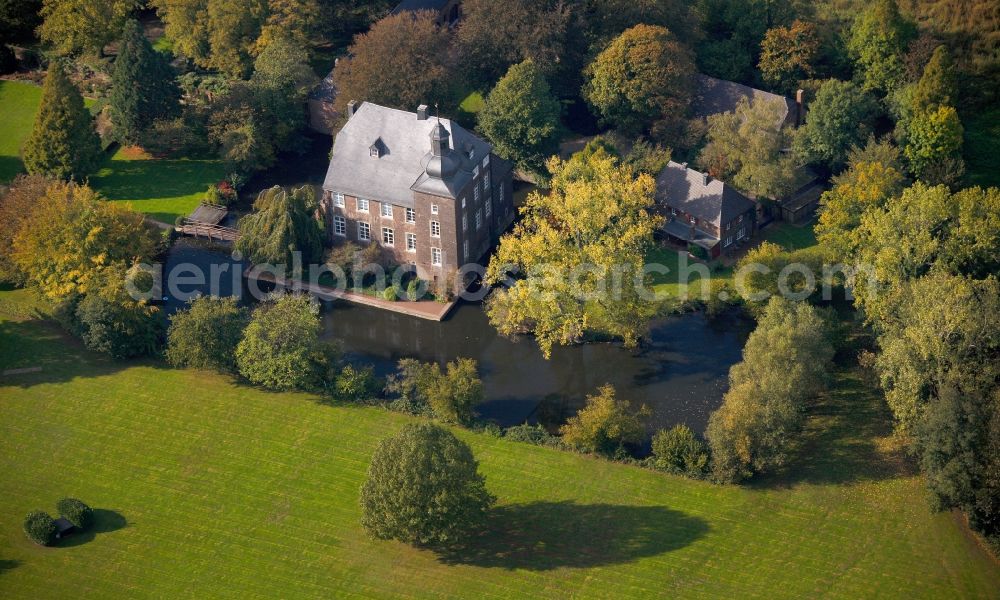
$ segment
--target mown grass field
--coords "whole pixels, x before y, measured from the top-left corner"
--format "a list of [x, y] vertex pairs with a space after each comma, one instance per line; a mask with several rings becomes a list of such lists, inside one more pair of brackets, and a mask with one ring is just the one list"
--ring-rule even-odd
[[[500, 498], [489, 534], [450, 556], [366, 538], [359, 526], [358, 491], [376, 440], [398, 429], [410, 418], [376, 409], [325, 405], [308, 395], [267, 393], [206, 372], [168, 369], [156, 362], [116, 364], [85, 351], [52, 326], [26, 317], [31, 302], [25, 292], [0, 291], [0, 369], [41, 366], [41, 372], [3, 377], [0, 383], [0, 598], [235, 597], [667, 597], [991, 597], [1000, 591], [1000, 571], [963, 531], [952, 514], [930, 512], [921, 478], [911, 474], [877, 423], [884, 422], [882, 405], [851, 372], [840, 373], [839, 386], [815, 408], [795, 469], [747, 488], [718, 487], [569, 453], [458, 431], [473, 446], [490, 490]], [[99, 510], [96, 531], [52, 548], [36, 547], [21, 532], [22, 515], [35, 507], [50, 511], [63, 495], [79, 496]]]
[[[110, 200], [131, 204], [135, 210], [172, 225], [177, 216], [189, 214], [200, 201], [207, 187], [223, 178], [225, 174], [222, 164], [215, 160], [193, 160], [155, 159], [134, 149], [124, 149], [107, 158], [101, 169], [90, 177], [90, 183]], [[25, 169], [19, 157], [23, 141], [30, 133], [41, 96], [41, 88], [28, 83], [0, 81], [0, 110], [4, 111], [0, 123], [0, 183], [8, 182]]]

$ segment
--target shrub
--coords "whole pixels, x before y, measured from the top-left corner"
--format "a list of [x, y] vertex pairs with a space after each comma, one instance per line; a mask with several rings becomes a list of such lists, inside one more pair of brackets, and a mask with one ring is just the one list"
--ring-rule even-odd
[[397, 295], [397, 291], [395, 286], [389, 286], [383, 291], [382, 296], [386, 301], [394, 302], [398, 299]]
[[524, 424], [513, 426], [506, 429], [503, 437], [508, 440], [546, 446], [554, 446], [559, 444], [559, 438], [550, 434], [542, 425], [538, 424], [533, 425], [525, 423]]
[[416, 301], [420, 299], [419, 292], [419, 281], [416, 279], [412, 279], [409, 283], [407, 287], [407, 296], [410, 301]]
[[709, 463], [708, 449], [704, 442], [698, 438], [692, 430], [685, 425], [679, 424], [668, 430], [661, 429], [653, 436], [652, 441], [653, 464], [655, 468], [673, 473], [682, 474], [695, 477], [703, 475], [707, 470]]
[[586, 406], [567, 421], [560, 430], [566, 444], [579, 450], [612, 456], [626, 444], [633, 444], [641, 442], [644, 434], [643, 420], [650, 414], [644, 405], [639, 411], [632, 411], [628, 401], [618, 399], [612, 386], [606, 385], [599, 388], [598, 393], [587, 397]]
[[26, 517], [23, 526], [25, 532], [29, 539], [40, 545], [47, 546], [54, 542], [57, 531], [55, 523], [51, 516], [42, 511], [31, 511]]
[[[404, 359], [399, 362], [397, 372], [389, 378], [386, 389], [390, 393], [398, 394], [405, 403], [401, 406], [415, 407], [419, 413], [419, 407], [429, 406], [437, 418], [445, 421], [462, 424], [468, 424], [472, 421], [474, 408], [483, 398], [482, 383], [477, 374], [477, 361], [470, 359], [460, 358], [447, 364], [444, 371], [435, 363], [422, 363], [413, 359]], [[412, 408], [406, 412], [415, 412]]]
[[239, 306], [235, 297], [223, 298], [211, 296], [203, 296], [190, 300], [187, 311], [180, 311], [172, 316], [168, 332], [167, 360], [173, 365], [181, 367], [207, 368], [230, 372], [236, 370], [235, 351], [248, 320], [246, 311]]
[[139, 272], [131, 270], [127, 273], [117, 269], [110, 269], [103, 274], [101, 288], [83, 296], [75, 310], [75, 319], [79, 335], [87, 347], [107, 354], [116, 359], [155, 355], [160, 351], [164, 335], [164, 324], [158, 308], [133, 299], [128, 292], [126, 281], [134, 281], [139, 291], [145, 291], [135, 277]]
[[392, 539], [419, 545], [454, 544], [482, 525], [495, 499], [486, 489], [484, 477], [478, 472], [478, 465], [469, 447], [444, 428], [431, 424], [411, 424], [404, 427], [400, 432], [381, 441], [376, 449], [361, 491], [362, 525], [373, 536], [380, 539]]
[[356, 368], [351, 365], [346, 365], [336, 377], [334, 385], [337, 399], [348, 401], [364, 400], [376, 394], [378, 386], [371, 366]]
[[207, 152], [207, 145], [205, 141], [206, 133], [203, 125], [194, 118], [158, 119], [149, 127], [140, 134], [140, 145], [149, 153], [159, 157], [170, 156], [189, 156], [201, 154]]
[[236, 362], [239, 372], [252, 383], [278, 390], [297, 389], [315, 391], [324, 390], [334, 379], [333, 368], [337, 359], [336, 348], [318, 338], [321, 328], [318, 311], [307, 296], [285, 295], [260, 305], [255, 311], [236, 349]]
[[94, 517], [93, 510], [86, 503], [74, 498], [63, 498], [57, 504], [57, 510], [61, 517], [65, 518], [75, 526], [81, 529], [87, 529], [92, 525]]

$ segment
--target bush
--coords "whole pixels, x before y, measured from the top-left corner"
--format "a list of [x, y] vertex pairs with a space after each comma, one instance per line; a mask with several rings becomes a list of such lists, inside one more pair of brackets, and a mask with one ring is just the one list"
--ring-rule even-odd
[[365, 400], [376, 394], [379, 389], [371, 366], [356, 368], [351, 365], [346, 365], [336, 377], [334, 385], [337, 398], [344, 401], [354, 401]]
[[697, 477], [704, 475], [709, 465], [709, 456], [707, 447], [703, 441], [699, 439], [691, 429], [685, 425], [681, 424], [667, 430], [660, 429], [652, 438], [653, 467], [673, 473]]
[[407, 287], [407, 296], [410, 301], [416, 301], [420, 299], [419, 294], [419, 281], [416, 279], [412, 279], [409, 283]]
[[550, 434], [542, 425], [538, 424], [533, 425], [525, 423], [520, 425], [509, 427], [504, 432], [504, 438], [512, 441], [521, 442], [544, 446], [554, 446], [559, 445], [559, 438]]
[[140, 145], [149, 153], [159, 157], [172, 156], [190, 156], [203, 154], [209, 148], [204, 140], [207, 135], [204, 126], [195, 119], [175, 118], [177, 119], [163, 119], [154, 121], [152, 125], [140, 134]]
[[337, 360], [336, 348], [318, 338], [321, 328], [318, 310], [307, 296], [283, 295], [272, 301], [261, 304], [255, 311], [236, 349], [236, 362], [239, 372], [252, 383], [278, 390], [298, 389], [312, 391], [321, 391], [334, 381], [335, 375], [333, 369]]
[[75, 317], [79, 334], [87, 348], [105, 353], [116, 359], [155, 355], [160, 351], [164, 335], [164, 324], [159, 313], [159, 309], [144, 302], [133, 300], [126, 288], [126, 281], [135, 275], [136, 271], [124, 272], [117, 269], [111, 269], [102, 276], [103, 283], [99, 289], [83, 296], [76, 308]]
[[484, 477], [478, 472], [478, 465], [469, 447], [444, 428], [427, 423], [406, 425], [400, 432], [381, 441], [376, 449], [361, 491], [362, 525], [372, 536], [381, 539], [393, 539], [417, 545], [455, 544], [483, 525], [487, 514], [496, 499], [486, 490]]
[[635, 444], [641, 442], [644, 434], [643, 420], [650, 414], [644, 405], [638, 412], [632, 412], [629, 401], [617, 399], [613, 386], [606, 385], [599, 388], [598, 393], [587, 397], [586, 406], [567, 421], [560, 431], [566, 444], [579, 450], [613, 456], [626, 444]]
[[61, 517], [65, 518], [75, 526], [84, 530], [88, 528], [92, 525], [94, 517], [93, 510], [88, 505], [77, 499], [73, 498], [63, 498], [57, 504], [57, 510]]
[[397, 291], [394, 286], [389, 286], [383, 291], [382, 295], [383, 299], [391, 302], [395, 302], [398, 298]]
[[180, 311], [172, 316], [168, 332], [167, 360], [174, 366], [212, 369], [229, 372], [236, 371], [235, 351], [248, 320], [246, 311], [240, 307], [235, 297], [223, 298], [211, 296], [203, 296], [190, 300], [187, 311]]
[[386, 388], [388, 392], [399, 395], [402, 407], [409, 407], [405, 412], [421, 412], [420, 407], [429, 406], [436, 417], [444, 421], [468, 425], [472, 421], [474, 408], [483, 398], [482, 384], [477, 372], [477, 361], [470, 359], [460, 358], [447, 364], [443, 372], [437, 363], [422, 363], [413, 359], [404, 359], [399, 362], [397, 373], [390, 376]]
[[23, 526], [25, 532], [28, 538], [38, 544], [45, 546], [51, 545], [55, 540], [57, 529], [54, 521], [51, 516], [42, 511], [31, 511], [26, 517]]

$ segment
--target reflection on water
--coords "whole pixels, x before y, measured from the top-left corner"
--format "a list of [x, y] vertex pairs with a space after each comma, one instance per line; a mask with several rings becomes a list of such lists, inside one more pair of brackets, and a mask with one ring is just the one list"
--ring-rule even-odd
[[479, 304], [460, 304], [446, 321], [437, 323], [338, 301], [324, 313], [325, 337], [340, 341], [350, 358], [374, 364], [379, 373], [388, 373], [399, 358], [410, 357], [442, 363], [461, 356], [478, 360], [487, 398], [479, 410], [481, 416], [507, 426], [536, 420], [550, 427], [561, 423], [583, 405], [586, 396], [607, 382], [613, 385], [621, 396], [637, 405], [644, 403], [652, 409], [651, 430], [684, 422], [697, 431], [703, 431], [709, 413], [721, 403], [729, 367], [739, 360], [748, 329], [747, 323], [732, 314], [710, 320], [700, 313], [671, 317], [655, 323], [645, 344], [634, 352], [613, 344], [593, 344], [554, 348], [551, 359], [545, 360], [531, 337], [509, 339], [496, 335]]
[[[481, 416], [507, 426], [535, 420], [553, 428], [582, 407], [586, 396], [607, 382], [613, 385], [620, 396], [636, 405], [645, 404], [653, 411], [649, 430], [684, 422], [698, 432], [704, 430], [709, 413], [720, 405], [730, 366], [739, 360], [750, 325], [734, 314], [710, 319], [697, 312], [656, 321], [642, 347], [632, 352], [616, 344], [593, 344], [554, 348], [551, 359], [545, 360], [531, 337], [520, 337], [513, 340], [499, 336], [492, 328], [479, 304], [460, 304], [445, 321], [439, 323], [341, 302], [327, 304], [323, 314], [324, 337], [339, 340], [350, 360], [374, 365], [380, 376], [390, 372], [399, 358], [410, 357], [442, 363], [461, 356], [478, 360], [487, 400], [479, 407]], [[167, 271], [181, 263], [196, 265], [208, 273], [213, 265], [233, 264], [221, 278], [221, 295], [229, 295], [240, 284], [230, 276], [243, 268], [225, 254], [211, 251], [189, 240], [179, 240], [167, 260]], [[184, 285], [180, 291], [209, 293], [207, 284]], [[168, 314], [180, 306], [172, 293], [166, 307]]]

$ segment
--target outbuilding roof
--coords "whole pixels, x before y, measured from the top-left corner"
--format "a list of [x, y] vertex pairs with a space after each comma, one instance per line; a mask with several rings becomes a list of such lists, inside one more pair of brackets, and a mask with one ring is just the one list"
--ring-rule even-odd
[[755, 203], [730, 186], [699, 171], [687, 168], [685, 165], [670, 161], [656, 178], [656, 201], [694, 216], [701, 221], [709, 222], [719, 227], [755, 207]]
[[749, 102], [760, 101], [768, 101], [780, 103], [782, 108], [778, 127], [795, 125], [798, 108], [794, 101], [784, 96], [757, 89], [738, 83], [720, 79], [701, 74], [696, 74], [696, 91], [692, 103], [692, 109], [695, 116], [704, 118], [716, 114], [735, 111], [740, 100], [746, 98]]

